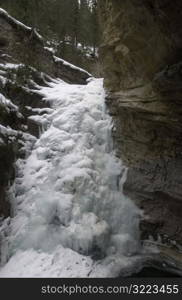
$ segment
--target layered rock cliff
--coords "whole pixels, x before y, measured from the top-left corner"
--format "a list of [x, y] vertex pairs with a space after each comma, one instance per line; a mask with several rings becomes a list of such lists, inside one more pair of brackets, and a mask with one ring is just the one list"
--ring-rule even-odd
[[129, 195], [139, 206], [144, 212], [144, 217], [141, 223], [141, 236], [143, 240], [147, 240], [152, 236], [161, 247], [162, 259], [168, 258], [177, 260], [179, 268], [182, 261], [181, 253], [182, 237], [182, 130], [181, 124], [182, 120], [182, 27], [182, 2], [178, 0], [127, 0], [123, 1], [115, 0], [99, 0], [100, 17], [103, 35], [103, 41], [100, 51], [101, 60], [105, 79], [105, 86], [108, 92], [107, 101], [110, 112], [114, 119], [115, 126], [113, 130], [113, 134], [118, 154], [129, 168], [127, 180], [124, 188], [125, 194]]

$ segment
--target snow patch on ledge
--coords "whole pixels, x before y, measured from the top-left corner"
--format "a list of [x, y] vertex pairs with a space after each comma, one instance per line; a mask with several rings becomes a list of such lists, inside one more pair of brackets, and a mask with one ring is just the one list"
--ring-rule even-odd
[[8, 12], [1, 8], [0, 9], [0, 15], [4, 15], [5, 16], [11, 20], [18, 25], [29, 31], [33, 28], [27, 26], [21, 22], [17, 20], [8, 14]]
[[1, 63], [0, 66], [2, 68], [5, 70], [14, 69], [16, 70], [20, 68], [20, 67], [24, 67], [25, 65], [24, 64], [20, 64], [8, 63]]
[[90, 77], [92, 77], [92, 75], [85, 70], [74, 65], [56, 56], [53, 56], [55, 62], [60, 62], [64, 65], [69, 67], [74, 70], [76, 70], [82, 72], [86, 74]]
[[15, 111], [18, 111], [18, 107], [12, 103], [9, 99], [5, 98], [4, 95], [3, 96], [0, 92], [0, 105], [4, 107], [8, 112], [10, 108], [11, 109]]
[[1, 8], [0, 9], [0, 17], [3, 16], [7, 18], [5, 19], [9, 19], [10, 22], [15, 24], [21, 28], [26, 31], [31, 32], [33, 31], [36, 36], [39, 40], [43, 40], [43, 38], [37, 31], [37, 30], [24, 24], [16, 19], [10, 15], [9, 15], [7, 11]]

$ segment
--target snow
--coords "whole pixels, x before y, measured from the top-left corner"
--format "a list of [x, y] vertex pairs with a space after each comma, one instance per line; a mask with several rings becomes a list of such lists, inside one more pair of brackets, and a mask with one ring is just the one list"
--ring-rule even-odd
[[3, 10], [5, 9], [0, 8], [0, 13], [1, 15], [5, 15], [7, 17], [15, 23], [25, 29], [29, 31], [33, 28], [27, 26], [14, 18], [7, 13], [7, 11]]
[[56, 50], [52, 47], [44, 47], [44, 49], [54, 54], [55, 54]]
[[0, 75], [0, 83], [1, 81], [3, 88], [7, 82], [7, 79], [3, 76]]
[[29, 106], [26, 106], [24, 107], [31, 111], [39, 114], [44, 113], [52, 113], [53, 111], [53, 109], [49, 108], [33, 108]]
[[39, 40], [43, 40], [43, 38], [37, 31], [37, 30], [31, 27], [27, 26], [13, 17], [8, 14], [8, 12], [1, 8], [0, 9], [0, 15], [3, 15], [13, 23], [17, 25], [24, 30], [31, 32], [33, 31], [35, 35], [36, 35]]
[[17, 136], [18, 135], [18, 131], [14, 130], [8, 126], [9, 127], [6, 127], [0, 124], [0, 133], [7, 136], [13, 135], [11, 136]]
[[0, 64], [0, 68], [1, 67], [6, 70], [9, 69], [15, 69], [16, 70], [25, 65], [21, 64], [16, 64], [10, 63], [6, 63], [4, 64]]
[[[28, 153], [32, 147], [36, 140], [36, 138], [30, 134], [15, 130], [8, 126], [6, 127], [0, 124], [0, 134], [7, 139], [8, 137], [8, 141], [15, 141], [15, 140], [22, 144], [22, 150], [26, 150], [27, 152]], [[2, 143], [4, 143], [3, 140], [2, 141], [1, 139]]]
[[4, 142], [0, 136], [0, 145], [4, 145]]
[[32, 28], [31, 30], [33, 30], [35, 35], [36, 35], [38, 39], [43, 41], [43, 37], [41, 36], [37, 30]]
[[6, 71], [2, 70], [0, 70], [0, 75], [6, 75]]
[[4, 95], [3, 96], [0, 92], [0, 105], [4, 107], [8, 112], [9, 110], [10, 109], [16, 111], [18, 111], [18, 107], [12, 103], [9, 99], [5, 98]]
[[103, 87], [103, 80], [91, 78], [86, 85], [70, 85], [60, 80], [52, 82], [49, 87], [43, 87], [36, 93], [41, 93], [51, 105], [53, 110], [40, 116], [34, 116], [37, 122], [44, 123], [43, 132], [35, 143], [31, 155], [24, 160], [19, 159], [16, 164], [17, 174], [14, 186], [12, 190], [12, 205], [14, 213], [10, 223], [7, 227], [8, 235], [3, 236], [3, 250], [2, 257], [9, 256], [7, 262], [3, 264], [0, 273], [0, 277], [113, 277], [122, 274], [126, 276], [141, 266], [139, 235], [138, 227], [140, 212], [136, 207], [122, 192], [123, 183], [127, 175], [127, 171], [120, 161], [116, 158], [113, 148], [111, 135], [112, 119], [108, 114], [105, 105], [105, 93]]
[[85, 70], [74, 65], [70, 63], [69, 63], [66, 61], [56, 56], [52, 56], [54, 57], [54, 61], [56, 62], [60, 62], [64, 65], [70, 67], [71, 69], [80, 71], [85, 73], [91, 77], [92, 75]]
[[43, 252], [32, 249], [25, 251], [20, 250], [13, 256], [2, 270], [0, 274], [1, 278], [100, 278], [117, 276], [120, 271], [120, 274], [130, 275], [133, 269], [133, 267], [136, 272], [140, 270], [141, 258], [136, 258], [134, 263], [130, 258], [120, 256], [117, 260], [113, 257], [108, 261], [101, 263], [94, 261], [89, 257], [81, 255], [70, 249], [59, 246], [53, 254]]

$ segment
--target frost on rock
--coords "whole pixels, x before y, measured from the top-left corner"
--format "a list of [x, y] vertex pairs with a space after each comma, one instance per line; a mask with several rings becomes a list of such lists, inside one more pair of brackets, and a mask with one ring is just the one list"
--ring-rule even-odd
[[13, 69], [17, 70], [18, 69], [24, 66], [23, 64], [19, 64], [9, 63], [2, 63], [4, 64], [0, 64], [0, 67], [4, 69], [4, 70]]
[[0, 106], [5, 108], [5, 110], [9, 112], [11, 110], [19, 112], [18, 111], [18, 107], [12, 103], [9, 99], [5, 98], [4, 95], [3, 96], [0, 92]]
[[26, 160], [17, 160], [17, 175], [14, 188], [14, 196], [12, 202], [14, 214], [9, 226], [9, 234], [4, 241], [4, 246], [8, 251], [9, 260], [1, 268], [0, 277], [112, 277], [120, 274], [127, 275], [140, 266], [138, 222], [140, 213], [133, 203], [122, 194], [122, 187], [126, 172], [120, 161], [115, 156], [112, 145], [111, 131], [112, 121], [105, 108], [105, 96], [102, 79], [90, 79], [88, 85], [69, 85], [62, 81], [52, 82], [49, 87], [44, 87], [39, 91], [51, 105], [52, 109], [37, 118], [46, 123], [46, 129], [35, 143], [32, 153]]
[[86, 73], [90, 78], [92, 75], [83, 69], [76, 66], [60, 58], [56, 56], [53, 56], [55, 62], [59, 62], [66, 66], [70, 67], [71, 69], [80, 71], [81, 72]]

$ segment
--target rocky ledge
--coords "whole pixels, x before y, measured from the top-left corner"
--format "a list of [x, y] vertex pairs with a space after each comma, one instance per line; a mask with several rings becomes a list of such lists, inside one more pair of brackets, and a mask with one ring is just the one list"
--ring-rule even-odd
[[[144, 213], [141, 223], [141, 236], [144, 241], [150, 240], [159, 246], [160, 251], [160, 261], [167, 262], [182, 271], [182, 147], [182, 53], [182, 2], [178, 0], [127, 0], [123, 1], [115, 0], [99, 0], [100, 17], [103, 34], [103, 41], [100, 52], [105, 80], [105, 85], [108, 91], [107, 102], [109, 109], [114, 121], [113, 135], [118, 154], [128, 167], [128, 176], [124, 188], [124, 193], [134, 200]], [[154, 258], [157, 263], [159, 256]]]

